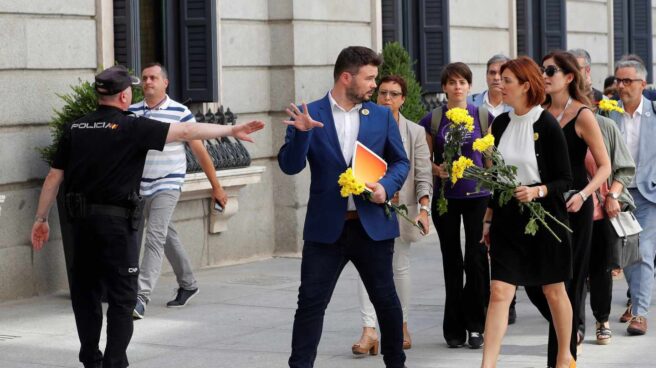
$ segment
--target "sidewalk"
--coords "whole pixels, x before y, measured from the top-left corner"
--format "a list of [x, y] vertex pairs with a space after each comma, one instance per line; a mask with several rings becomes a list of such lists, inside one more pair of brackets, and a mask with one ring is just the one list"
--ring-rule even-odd
[[[291, 331], [299, 282], [300, 259], [278, 258], [249, 264], [203, 270], [197, 273], [200, 289], [199, 295], [184, 309], [170, 309], [163, 305], [172, 298], [175, 281], [173, 275], [164, 275], [158, 284], [144, 319], [135, 322], [135, 332], [128, 351], [131, 367], [144, 368], [195, 367], [224, 367], [247, 368], [286, 367], [290, 349]], [[80, 367], [77, 356], [79, 346], [70, 302], [66, 294], [0, 304], [0, 368]], [[444, 296], [441, 257], [436, 236], [432, 235], [412, 249], [412, 278], [413, 292], [409, 325], [413, 340], [413, 348], [407, 352], [407, 367], [479, 367], [483, 350], [448, 349], [442, 337], [441, 328], [444, 305]], [[342, 274], [326, 314], [323, 335], [315, 367], [320, 368], [352, 367], [357, 368], [384, 367], [381, 356], [354, 358], [349, 351], [361, 332], [356, 285], [357, 274], [350, 264]], [[617, 319], [624, 309], [626, 285], [624, 280], [615, 281], [611, 326], [615, 335], [610, 346], [594, 345], [594, 323], [588, 306], [587, 335], [578, 367], [652, 367], [656, 365], [656, 324], [644, 337], [629, 337]], [[510, 326], [503, 347], [499, 367], [545, 367], [547, 324], [528, 300], [524, 291], [518, 291], [518, 323]], [[104, 345], [104, 332], [101, 349]]]

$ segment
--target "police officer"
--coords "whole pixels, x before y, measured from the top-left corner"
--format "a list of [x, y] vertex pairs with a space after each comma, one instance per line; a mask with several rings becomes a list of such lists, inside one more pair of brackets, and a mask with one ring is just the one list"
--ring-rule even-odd
[[[139, 83], [137, 78], [131, 77], [125, 67], [115, 66], [103, 71], [95, 77], [95, 89], [99, 96], [97, 110], [66, 126], [41, 193], [31, 236], [33, 248], [40, 251], [49, 236], [48, 214], [63, 181], [67, 211], [72, 220], [75, 255], [72, 266], [71, 299], [81, 346], [78, 359], [87, 367], [128, 367], [126, 352], [133, 330], [132, 312], [137, 295], [138, 249], [135, 226], [139, 219], [139, 207], [138, 190], [148, 149], [161, 150], [167, 142], [206, 139], [230, 135], [242, 140], [252, 142], [249, 134], [263, 128], [264, 122], [256, 121], [230, 127], [213, 124], [189, 123], [168, 124], [141, 117], [130, 116], [125, 112], [132, 101], [131, 85]], [[105, 284], [109, 306], [107, 313], [107, 340], [104, 356], [98, 347], [102, 325], [101, 284]]]

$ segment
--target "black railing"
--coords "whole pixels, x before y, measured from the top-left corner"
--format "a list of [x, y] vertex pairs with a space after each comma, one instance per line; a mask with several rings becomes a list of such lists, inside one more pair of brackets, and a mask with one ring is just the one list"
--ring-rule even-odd
[[429, 112], [442, 105], [446, 104], [446, 94], [426, 93], [421, 96], [421, 101], [425, 108]]
[[[251, 158], [245, 146], [238, 140], [226, 137], [204, 141], [205, 146], [211, 158], [216, 169], [223, 169], [245, 167], [251, 165]], [[224, 112], [222, 105], [217, 112], [213, 113], [210, 108], [204, 115], [200, 110], [195, 116], [197, 122], [225, 125], [234, 125], [238, 116], [231, 112], [229, 108]], [[186, 149], [187, 173], [201, 172], [202, 168], [187, 144]]]

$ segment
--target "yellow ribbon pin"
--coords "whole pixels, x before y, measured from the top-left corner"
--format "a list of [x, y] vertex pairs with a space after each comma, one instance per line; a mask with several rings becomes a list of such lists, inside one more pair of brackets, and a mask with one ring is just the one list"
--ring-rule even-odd
[[539, 139], [539, 135], [536, 131], [533, 136], [535, 142], [536, 141]]

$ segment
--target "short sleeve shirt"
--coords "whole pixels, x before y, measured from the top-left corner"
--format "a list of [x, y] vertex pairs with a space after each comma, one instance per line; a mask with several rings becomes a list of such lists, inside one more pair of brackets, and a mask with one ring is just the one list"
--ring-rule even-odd
[[66, 126], [54, 157], [52, 168], [64, 170], [65, 192], [84, 193], [89, 203], [118, 205], [123, 206], [128, 205], [127, 198], [131, 193], [138, 190], [148, 150], [162, 150], [166, 142], [169, 124], [141, 117], [132, 116], [115, 107], [100, 105], [97, 110]]

